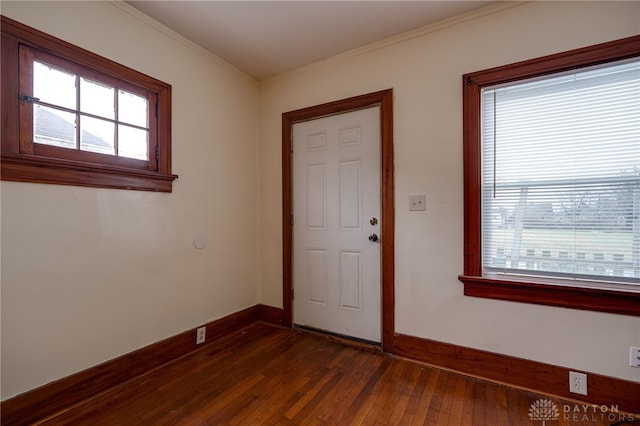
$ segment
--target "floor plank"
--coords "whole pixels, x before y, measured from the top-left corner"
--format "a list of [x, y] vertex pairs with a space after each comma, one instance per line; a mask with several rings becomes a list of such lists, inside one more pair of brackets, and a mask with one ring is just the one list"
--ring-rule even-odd
[[348, 345], [298, 330], [285, 329], [259, 323], [214, 342], [191, 354], [95, 397], [73, 408], [38, 423], [44, 425], [209, 425], [437, 425], [455, 426], [480, 425], [521, 425], [542, 424], [541, 420], [530, 419], [531, 405], [540, 400], [550, 400], [558, 408], [558, 416], [549, 424], [568, 425], [611, 425], [611, 416], [580, 416], [578, 422], [564, 417], [563, 408], [567, 402], [441, 370], [365, 348]]

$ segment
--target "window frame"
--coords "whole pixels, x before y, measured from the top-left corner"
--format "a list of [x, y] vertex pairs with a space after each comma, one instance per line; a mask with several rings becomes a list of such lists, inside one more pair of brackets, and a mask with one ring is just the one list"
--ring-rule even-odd
[[[2, 49], [1, 104], [2, 134], [0, 179], [4, 180], [95, 187], [170, 192], [177, 175], [171, 173], [171, 85], [163, 82], [1, 15]], [[20, 87], [31, 83], [23, 81], [33, 77], [28, 73], [21, 73], [21, 48], [24, 56], [25, 48], [37, 55], [45, 55], [73, 65], [77, 69], [82, 69], [85, 74], [102, 77], [104, 82], [117, 81], [139, 93], [143, 93], [156, 100], [156, 104], [149, 104], [150, 125], [149, 148], [149, 157], [147, 161], [33, 143], [33, 104], [20, 98]]]
[[515, 276], [484, 276], [482, 270], [482, 250], [481, 137], [481, 90], [485, 87], [563, 72], [640, 56], [640, 35], [622, 39], [481, 71], [464, 74], [462, 79], [463, 89], [464, 233], [464, 273], [458, 277], [464, 286], [464, 294], [469, 296], [621, 314], [640, 316], [640, 292], [580, 286], [580, 280], [568, 282], [551, 278]]

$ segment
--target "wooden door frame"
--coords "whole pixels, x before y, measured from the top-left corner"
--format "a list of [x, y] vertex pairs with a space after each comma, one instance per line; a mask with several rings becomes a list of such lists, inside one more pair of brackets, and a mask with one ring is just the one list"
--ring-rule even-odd
[[381, 305], [382, 349], [387, 352], [393, 352], [395, 310], [394, 271], [394, 237], [395, 231], [393, 133], [393, 89], [385, 90], [345, 99], [287, 112], [282, 114], [282, 202], [283, 258], [283, 297], [284, 325], [290, 328], [293, 324], [292, 295], [292, 260], [293, 256], [292, 201], [292, 126], [296, 123], [376, 106], [380, 106], [381, 183]]

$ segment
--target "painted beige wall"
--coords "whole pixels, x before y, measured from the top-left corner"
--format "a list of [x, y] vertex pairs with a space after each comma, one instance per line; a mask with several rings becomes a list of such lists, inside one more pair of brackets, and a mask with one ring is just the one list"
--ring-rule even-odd
[[[2, 400], [257, 303], [258, 299], [257, 186], [257, 82], [141, 17], [126, 7], [102, 2], [1, 2], [3, 14], [143, 72], [173, 85], [173, 171], [179, 175], [170, 194], [5, 182], [0, 185], [2, 200]], [[195, 250], [191, 240], [201, 232], [210, 240], [205, 250]]]
[[[261, 303], [282, 307], [282, 269], [281, 242], [281, 198], [280, 119], [282, 112], [388, 88], [394, 89], [395, 140], [396, 250], [396, 331], [407, 334], [598, 373], [640, 382], [640, 369], [628, 367], [628, 347], [640, 345], [640, 318], [466, 297], [456, 277], [462, 272], [463, 256], [462, 107], [461, 76], [465, 73], [638, 34], [640, 30], [640, 2], [534, 2], [510, 7], [502, 11], [472, 19], [399, 42], [356, 51], [293, 71], [260, 83], [259, 119], [260, 251]], [[408, 195], [426, 193], [427, 212], [408, 212]]]
[[[99, 2], [1, 2], [1, 12], [6, 15], [153, 76], [173, 85], [173, 171], [180, 175], [171, 194], [165, 194], [1, 182], [2, 400], [256, 303], [281, 306], [281, 206], [280, 117], [285, 111], [391, 87], [395, 90], [396, 195], [397, 199], [396, 264], [396, 331], [639, 381], [640, 370], [626, 367], [628, 345], [640, 345], [640, 319], [635, 318], [463, 297], [457, 275], [462, 271], [462, 170], [460, 77], [462, 73], [640, 33], [640, 3], [536, 3], [522, 5], [398, 42], [352, 52], [258, 84], [243, 74], [122, 5]], [[407, 212], [407, 195], [427, 193], [428, 212]], [[200, 252], [192, 248], [192, 238], [200, 232], [209, 236], [209, 246]]]

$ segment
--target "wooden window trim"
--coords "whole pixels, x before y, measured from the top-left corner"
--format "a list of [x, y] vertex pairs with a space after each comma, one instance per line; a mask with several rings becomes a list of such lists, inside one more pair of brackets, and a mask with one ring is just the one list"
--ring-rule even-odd
[[464, 294], [470, 296], [571, 308], [629, 315], [640, 316], [640, 293], [589, 287], [587, 282], [576, 281], [574, 285], [568, 285], [559, 281], [514, 277], [502, 278], [482, 276], [481, 237], [481, 155], [480, 92], [483, 87], [537, 77], [640, 56], [640, 35], [627, 38], [477, 72], [463, 75], [463, 140], [464, 164], [464, 273], [458, 277], [464, 285]]
[[[1, 15], [2, 48], [1, 75], [1, 101], [2, 137], [0, 163], [2, 180], [110, 188], [171, 192], [173, 180], [178, 176], [171, 173], [171, 86], [158, 80]], [[60, 148], [40, 145], [35, 151], [32, 145], [21, 142], [21, 135], [30, 130], [21, 127], [19, 91], [20, 84], [19, 53], [21, 45], [30, 47], [124, 82], [133, 88], [138, 87], [144, 92], [152, 92], [157, 99], [157, 120], [151, 131], [152, 142], [149, 147], [149, 162], [120, 158], [116, 162], [107, 155], [85, 153], [66, 155], [64, 159], [58, 156]]]

